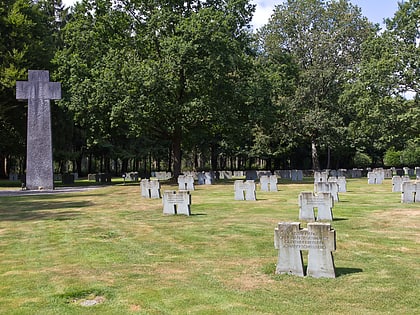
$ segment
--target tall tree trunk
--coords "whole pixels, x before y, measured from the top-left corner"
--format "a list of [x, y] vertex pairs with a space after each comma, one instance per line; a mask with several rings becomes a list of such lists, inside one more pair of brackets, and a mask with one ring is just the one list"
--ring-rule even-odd
[[182, 131], [180, 126], [176, 126], [175, 129], [173, 136], [172, 142], [173, 162], [173, 177], [176, 179], [181, 173], [181, 149]]
[[328, 169], [332, 168], [330, 167], [331, 161], [331, 151], [330, 147], [328, 147], [327, 152], [327, 164], [326, 168]]
[[319, 160], [317, 148], [316, 143], [314, 139], [312, 139], [311, 142], [311, 150], [312, 162], [312, 166], [313, 170], [317, 170], [316, 171], [320, 170]]

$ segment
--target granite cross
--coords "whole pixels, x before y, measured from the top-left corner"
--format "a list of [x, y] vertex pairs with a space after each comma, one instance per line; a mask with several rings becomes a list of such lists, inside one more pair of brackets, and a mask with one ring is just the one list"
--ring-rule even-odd
[[49, 82], [49, 71], [43, 70], [28, 70], [28, 81], [16, 81], [16, 99], [21, 100], [28, 100], [27, 135], [27, 151], [26, 174], [26, 189], [32, 190], [35, 189], [41, 189], [50, 190], [54, 189], [53, 174], [52, 142], [51, 129], [51, 122], [50, 99], [61, 99], [61, 84], [57, 82]]

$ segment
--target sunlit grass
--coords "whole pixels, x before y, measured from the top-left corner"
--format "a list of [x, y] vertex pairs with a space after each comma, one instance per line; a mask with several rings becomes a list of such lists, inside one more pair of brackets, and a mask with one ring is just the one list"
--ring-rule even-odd
[[[414, 314], [418, 312], [420, 219], [420, 205], [400, 203], [400, 193], [391, 193], [391, 181], [387, 180], [381, 185], [368, 185], [366, 179], [348, 180], [348, 192], [340, 195], [340, 202], [335, 204], [333, 225], [337, 235], [337, 250], [334, 254], [337, 279], [313, 279], [274, 274], [277, 253], [273, 245], [273, 230], [279, 221], [298, 221], [298, 192], [314, 190], [310, 179], [303, 183], [281, 182], [277, 193], [257, 192], [257, 201], [234, 201], [232, 180], [211, 186], [197, 186], [192, 193], [191, 216], [163, 216], [162, 201], [141, 198], [139, 184], [115, 185], [85, 192], [53, 195], [6, 197], [0, 197], [0, 314], [271, 314]], [[92, 306], [81, 306], [81, 301], [97, 299], [98, 303]], [[176, 186], [163, 185], [162, 189], [176, 189]]]

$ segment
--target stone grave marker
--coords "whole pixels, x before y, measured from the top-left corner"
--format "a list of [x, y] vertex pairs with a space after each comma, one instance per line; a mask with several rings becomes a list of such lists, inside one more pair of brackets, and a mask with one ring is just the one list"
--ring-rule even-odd
[[163, 213], [168, 215], [183, 214], [189, 216], [191, 215], [190, 204], [191, 206], [191, 196], [189, 191], [184, 190], [182, 191], [164, 191], [163, 198]]
[[35, 190], [39, 189], [50, 190], [54, 190], [53, 169], [52, 144], [51, 125], [51, 117], [50, 100], [56, 100], [61, 99], [61, 84], [58, 82], [49, 82], [49, 71], [43, 70], [28, 70], [28, 81], [16, 81], [16, 99], [21, 100], [28, 100], [27, 133], [27, 151], [26, 174], [26, 189], [31, 190]]
[[410, 177], [406, 176], [393, 176], [392, 179], [392, 192], [402, 192], [402, 186], [403, 182], [408, 182], [410, 181]]
[[346, 187], [346, 180], [345, 176], [338, 176], [336, 177], [330, 177], [328, 178], [328, 182], [333, 182], [337, 183], [338, 187], [338, 192], [345, 192], [347, 191]]
[[178, 178], [178, 189], [181, 190], [189, 190], [193, 191], [194, 189], [194, 177], [191, 175], [179, 175]]
[[335, 269], [332, 251], [336, 251], [336, 241], [335, 230], [331, 229], [330, 223], [323, 223], [315, 222], [307, 224], [307, 228], [301, 229], [299, 222], [280, 222], [275, 230], [274, 237], [274, 247], [279, 250], [277, 266], [276, 267], [276, 274], [289, 274], [303, 277], [305, 275], [303, 265], [302, 250], [308, 250], [308, 257], [307, 276], [318, 278], [335, 278]]
[[301, 170], [291, 170], [291, 180], [294, 181], [302, 181], [303, 179], [303, 171]]
[[235, 180], [234, 184], [235, 196], [235, 200], [256, 200], [256, 194], [255, 190], [256, 186], [254, 181], [252, 180], [244, 180], [246, 181], [239, 180]]
[[338, 184], [335, 182], [317, 182], [315, 183], [314, 184], [314, 192], [317, 193], [331, 193], [331, 195], [333, 198], [333, 200], [338, 202], [339, 201], [338, 190]]
[[416, 181], [409, 181], [407, 182], [403, 182], [402, 185], [401, 202], [404, 203], [413, 203], [420, 202], [420, 182]]
[[258, 174], [256, 170], [248, 170], [245, 172], [246, 180], [254, 180], [254, 181], [258, 179]]
[[141, 192], [141, 196], [145, 197], [146, 198], [157, 199], [161, 198], [160, 189], [160, 184], [159, 180], [143, 179], [142, 178], [140, 182]]
[[321, 172], [315, 171], [314, 174], [314, 183], [323, 182], [327, 182], [328, 178], [328, 172]]
[[266, 176], [268, 175], [262, 175], [260, 178], [261, 191], [268, 192], [274, 192], [278, 191], [277, 186], [277, 176], [275, 175]]
[[[299, 205], [299, 219], [309, 221], [317, 221], [324, 220], [333, 221], [333, 215], [332, 210], [334, 203], [331, 193], [321, 193], [315, 194], [311, 192], [301, 192], [298, 197]], [[315, 209], [317, 209], [317, 215], [315, 215]]]

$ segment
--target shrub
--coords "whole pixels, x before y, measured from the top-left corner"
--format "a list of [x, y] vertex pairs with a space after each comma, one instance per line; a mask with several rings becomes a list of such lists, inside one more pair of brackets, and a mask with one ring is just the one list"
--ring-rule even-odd
[[371, 165], [372, 164], [372, 160], [366, 153], [360, 152], [356, 152], [353, 158], [353, 163], [355, 167], [364, 168], [365, 168]]

